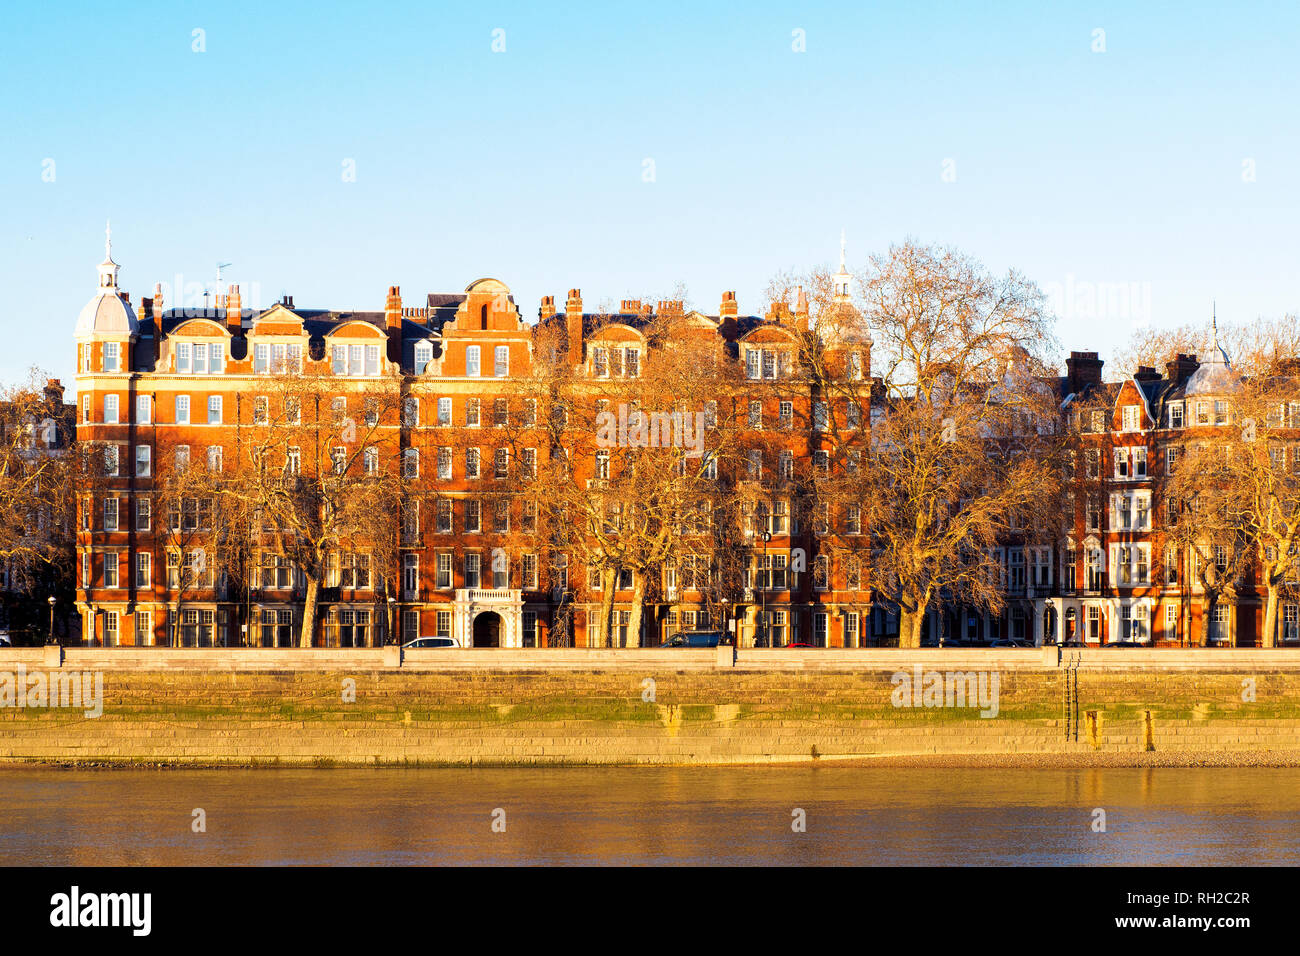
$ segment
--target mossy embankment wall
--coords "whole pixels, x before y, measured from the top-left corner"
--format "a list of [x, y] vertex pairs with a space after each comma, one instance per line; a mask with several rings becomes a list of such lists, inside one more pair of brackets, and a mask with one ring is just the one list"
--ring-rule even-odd
[[[137, 651], [67, 651], [55, 671], [102, 674], [102, 716], [86, 717], [84, 708], [0, 706], [0, 760], [90, 764], [307, 765], [711, 764], [851, 759], [895, 755], [1080, 754], [1126, 752], [1261, 753], [1300, 757], [1300, 661], [1267, 652], [1233, 658], [1199, 656], [1200, 652], [1155, 652], [1123, 662], [1105, 658], [1052, 664], [1036, 652], [816, 652], [787, 656], [742, 651], [734, 664], [723, 665], [715, 652], [570, 652], [552, 657], [512, 652], [410, 655], [397, 666], [377, 652], [209, 652]], [[979, 706], [897, 706], [899, 679], [957, 672], [997, 679], [997, 716], [981, 717]], [[0, 670], [43, 671], [39, 652], [11, 653]]]

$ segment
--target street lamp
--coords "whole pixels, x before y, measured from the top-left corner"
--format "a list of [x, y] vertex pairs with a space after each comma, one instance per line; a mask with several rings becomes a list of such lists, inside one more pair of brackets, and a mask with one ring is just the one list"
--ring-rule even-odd
[[[719, 600], [722, 615], [723, 631], [724, 635], [729, 634], [729, 618], [728, 599], [722, 596]], [[733, 641], [737, 639], [732, 638]]]
[[47, 598], [50, 610], [50, 621], [49, 632], [47, 640], [47, 645], [54, 645], [57, 643], [54, 635], [54, 610], [56, 602], [56, 598], [52, 595]]
[[770, 530], [765, 530], [761, 534], [763, 545], [763, 568], [758, 582], [762, 585], [760, 590], [762, 642], [759, 646], [768, 647], [768, 620], [766, 614], [766, 592], [771, 580], [771, 572], [768, 566], [768, 544], [772, 537]]
[[398, 644], [397, 635], [397, 623], [395, 615], [396, 611], [396, 597], [390, 594], [387, 599], [389, 614], [389, 628], [388, 645], [394, 645]]

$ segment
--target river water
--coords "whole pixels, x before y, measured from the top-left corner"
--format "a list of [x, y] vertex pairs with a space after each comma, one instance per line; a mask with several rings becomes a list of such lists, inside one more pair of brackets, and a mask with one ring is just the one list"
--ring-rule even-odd
[[[76, 865], [393, 864], [735, 864], [841, 865], [1084, 864], [1275, 865], [1300, 863], [1300, 769], [1253, 768], [959, 769], [833, 767], [143, 771], [0, 770], [0, 864]], [[1105, 832], [1097, 832], [1098, 810], [1105, 810]], [[802, 810], [805, 832], [794, 831]]]

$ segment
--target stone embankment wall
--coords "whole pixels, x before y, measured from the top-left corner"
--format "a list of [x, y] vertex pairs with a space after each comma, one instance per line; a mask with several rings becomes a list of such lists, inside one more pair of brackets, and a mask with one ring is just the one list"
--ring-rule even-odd
[[[1280, 651], [1084, 651], [1061, 661], [1053, 651], [742, 651], [621, 651], [431, 651], [398, 657], [394, 651], [53, 650], [0, 651], [0, 760], [91, 764], [306, 765], [712, 764], [861, 759], [890, 755], [1221, 753], [1300, 759], [1300, 653]], [[102, 716], [86, 717], [84, 707], [18, 707], [5, 699], [5, 677], [74, 673], [102, 675]], [[927, 706], [925, 688], [956, 672], [963, 687], [996, 689], [996, 715], [981, 717], [981, 701], [965, 701], [969, 706]]]

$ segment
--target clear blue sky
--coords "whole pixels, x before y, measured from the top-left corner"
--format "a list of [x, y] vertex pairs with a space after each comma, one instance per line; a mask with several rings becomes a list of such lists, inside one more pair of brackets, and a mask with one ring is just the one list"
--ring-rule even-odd
[[[736, 289], [742, 311], [759, 311], [761, 291], [775, 272], [833, 263], [845, 228], [851, 266], [905, 236], [958, 245], [997, 269], [1015, 266], [1046, 287], [1131, 289], [1128, 308], [1068, 304], [1057, 335], [1064, 347], [1113, 351], [1141, 321], [1159, 325], [1204, 319], [1216, 297], [1220, 318], [1245, 319], [1300, 309], [1297, 251], [1300, 150], [1299, 4], [1125, 3], [695, 3], [642, 4], [286, 4], [223, 3], [10, 5], [0, 37], [0, 270], [4, 331], [0, 379], [13, 380], [35, 363], [72, 383], [75, 316], [92, 293], [109, 217], [123, 282], [136, 302], [159, 281], [212, 281], [217, 261], [233, 262], [226, 279], [260, 286], [264, 305], [288, 291], [300, 307], [382, 308], [386, 286], [398, 283], [411, 304], [430, 291], [457, 291], [484, 274], [507, 281], [530, 320], [541, 296], [581, 286], [587, 301], [663, 295], [684, 281], [695, 306], [715, 312], [722, 290]], [[192, 52], [194, 29], [203, 29], [206, 53]], [[504, 30], [505, 53], [492, 52], [494, 29]], [[355, 160], [356, 182], [342, 181], [345, 159]], [[1097, 28], [1105, 31], [1105, 53], [1092, 52]], [[793, 51], [795, 29], [804, 31], [807, 52]], [[655, 182], [643, 181], [644, 159], [654, 160]], [[1244, 161], [1253, 160], [1256, 181], [1243, 182]], [[955, 182], [944, 182], [944, 160], [954, 160]]]

